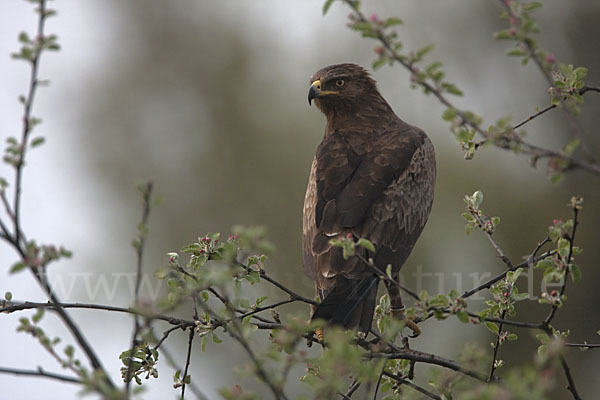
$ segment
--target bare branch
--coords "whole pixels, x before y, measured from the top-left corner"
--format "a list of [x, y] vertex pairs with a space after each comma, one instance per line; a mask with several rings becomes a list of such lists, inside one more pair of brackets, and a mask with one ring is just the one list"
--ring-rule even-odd
[[11, 374], [23, 376], [28, 376], [48, 378], [61, 381], [63, 382], [80, 384], [84, 383], [80, 379], [60, 374], [49, 372], [47, 372], [39, 366], [36, 370], [28, 370], [24, 369], [10, 368], [0, 367], [0, 373]]
[[577, 400], [581, 400], [581, 398], [578, 393], [575, 384], [574, 380], [571, 374], [570, 369], [563, 355], [560, 355], [559, 357], [561, 365], [565, 374], [568, 383], [567, 388], [571, 393], [574, 399]]
[[[266, 271], [264, 269], [260, 269], [259, 273], [261, 278], [267, 281], [281, 290], [287, 293], [291, 298], [313, 305], [317, 305], [317, 303], [313, 300], [300, 295], [283, 285], [274, 279], [267, 275]], [[234, 263], [248, 271], [254, 271], [250, 267], [234, 259]]]
[[565, 343], [565, 346], [570, 347], [575, 347], [580, 348], [583, 350], [596, 348], [600, 348], [600, 344], [579, 343]]
[[471, 377], [483, 382], [487, 382], [487, 376], [475, 371], [464, 369], [458, 362], [429, 353], [408, 349], [399, 349], [389, 353], [369, 353], [366, 357], [373, 358], [403, 359], [441, 366], [455, 371]]
[[188, 328], [190, 329], [188, 341], [187, 353], [186, 357], [186, 361], [183, 374], [183, 381], [182, 385], [181, 398], [185, 400], [185, 396], [186, 380], [188, 375], [188, 371], [191, 359], [191, 353], [193, 341], [195, 333], [195, 332], [194, 328]]

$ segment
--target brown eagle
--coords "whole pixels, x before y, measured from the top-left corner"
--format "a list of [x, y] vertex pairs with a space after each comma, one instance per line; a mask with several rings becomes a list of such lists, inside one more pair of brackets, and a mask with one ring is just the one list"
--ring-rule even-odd
[[[368, 333], [372, 323], [379, 279], [371, 267], [363, 261], [371, 258], [378, 269], [385, 273], [388, 265], [392, 266], [392, 276], [396, 279], [400, 269], [408, 257], [429, 216], [433, 200], [436, 170], [434, 148], [426, 134], [420, 129], [401, 120], [378, 91], [375, 81], [365, 69], [357, 65], [347, 63], [328, 66], [316, 72], [311, 78], [308, 100], [310, 105], [312, 99], [327, 118], [324, 138], [318, 147], [312, 165], [303, 210], [303, 263], [306, 274], [315, 281], [316, 291], [322, 302], [313, 310], [312, 319], [320, 318], [334, 324]], [[375, 246], [375, 253], [357, 247], [357, 252], [364, 257], [343, 258], [341, 248], [331, 246], [330, 240], [340, 236], [369, 239]], [[403, 306], [398, 286], [385, 282], [390, 295], [392, 311], [400, 318], [404, 318]], [[420, 332], [414, 323], [406, 321], [416, 334]]]

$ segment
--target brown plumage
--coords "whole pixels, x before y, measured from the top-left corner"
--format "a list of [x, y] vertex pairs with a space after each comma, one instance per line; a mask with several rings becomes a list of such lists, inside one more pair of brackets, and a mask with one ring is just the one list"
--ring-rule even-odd
[[[376, 299], [378, 279], [371, 269], [356, 256], [343, 260], [341, 249], [330, 245], [329, 241], [337, 236], [350, 234], [355, 238], [367, 238], [376, 246], [375, 255], [359, 248], [365, 259], [373, 258], [375, 265], [384, 272], [390, 263], [395, 277], [410, 253], [428, 218], [433, 200], [435, 176], [435, 157], [432, 143], [423, 131], [402, 121], [379, 93], [375, 82], [366, 70], [356, 64], [338, 64], [323, 68], [312, 76], [308, 100], [314, 102], [327, 118], [325, 134], [312, 163], [303, 212], [303, 263], [306, 274], [314, 280], [317, 293], [323, 301], [314, 311], [313, 318], [323, 318], [331, 323], [368, 332], [371, 326]], [[393, 307], [402, 308], [399, 291], [388, 286]]]

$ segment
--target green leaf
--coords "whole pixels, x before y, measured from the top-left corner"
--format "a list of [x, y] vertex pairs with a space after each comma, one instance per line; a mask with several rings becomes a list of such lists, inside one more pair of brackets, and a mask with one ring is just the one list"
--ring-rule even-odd
[[356, 245], [360, 246], [373, 253], [377, 252], [376, 251], [374, 244], [367, 239], [363, 238], [361, 238], [357, 241]]
[[510, 333], [507, 338], [510, 341], [514, 341], [518, 339], [518, 338], [517, 334], [513, 333]]
[[201, 342], [201, 351], [204, 352], [205, 352], [206, 348], [207, 339], [207, 335], [206, 335], [202, 337]]
[[[65, 347], [64, 352], [67, 356], [69, 358], [73, 358], [74, 354], [74, 347], [70, 345], [69, 345]], [[127, 352], [122, 352], [124, 353], [121, 353], [120, 357], [122, 360], [126, 357], [128, 357], [128, 355], [123, 355]]]
[[566, 260], [569, 255], [569, 252], [570, 244], [568, 240], [564, 238], [560, 238], [558, 241], [557, 245], [557, 249], [561, 257], [565, 260]]
[[523, 49], [520, 47], [513, 47], [507, 51], [507, 55], [511, 56], [515, 56], [519, 57], [527, 55], [527, 51]]
[[513, 38], [513, 36], [510, 32], [509, 30], [503, 30], [494, 33], [493, 36], [494, 39], [503, 40], [508, 40]]
[[10, 291], [6, 291], [4, 296], [5, 300], [10, 301], [11, 301], [13, 297], [11, 292]]
[[329, 10], [331, 6], [335, 0], [326, 0], [323, 6], [322, 13], [323, 11], [323, 15], [326, 15]]
[[583, 67], [578, 67], [572, 72], [574, 73], [577, 80], [581, 80], [586, 76], [588, 71], [587, 68]]
[[485, 322], [485, 326], [493, 333], [497, 335], [499, 334], [499, 330], [498, 325], [494, 324], [496, 323], [491, 322], [487, 321], [489, 322]]
[[445, 89], [446, 92], [459, 96], [463, 96], [463, 92], [454, 85], [454, 84], [446, 82], [443, 82], [441, 85], [443, 89]]
[[581, 279], [581, 272], [579, 266], [576, 264], [571, 264], [570, 269], [570, 271], [571, 277], [574, 283], [578, 283]]
[[9, 274], [13, 274], [19, 272], [25, 268], [26, 266], [26, 264], [22, 262], [18, 262], [14, 264], [13, 265], [9, 270]]
[[433, 50], [435, 46], [434, 44], [431, 44], [417, 51], [416, 56], [417, 59], [421, 59], [421, 58], [432, 50]]
[[527, 3], [524, 3], [522, 6], [523, 11], [528, 12], [532, 11], [538, 8], [542, 7], [542, 3], [536, 2], [531, 2]]
[[351, 25], [351, 29], [358, 31], [366, 32], [370, 32], [373, 29], [370, 23], [366, 22], [358, 22]]
[[45, 142], [45, 138], [43, 137], [37, 137], [32, 140], [31, 144], [30, 144], [32, 148], [36, 147], [44, 143]]
[[457, 110], [453, 108], [447, 108], [442, 115], [442, 119], [446, 121], [451, 121], [455, 118], [457, 114]]
[[375, 70], [379, 68], [385, 64], [389, 60], [385, 57], [380, 57], [380, 58], [374, 61], [373, 60], [372, 66], [373, 70]]
[[38, 323], [42, 318], [44, 314], [44, 309], [42, 308], [38, 308], [36, 313], [31, 318], [34, 323]]
[[464, 212], [466, 213], [462, 213], [462, 216], [469, 222], [476, 222], [476, 220], [474, 216], [470, 213]]
[[563, 149], [563, 152], [570, 156], [571, 155], [573, 154], [575, 150], [579, 147], [580, 141], [578, 138], [575, 138], [565, 145]]
[[547, 258], [537, 262], [535, 268], [542, 269], [554, 268], [554, 263], [549, 259]]
[[468, 323], [469, 322], [469, 318], [468, 314], [464, 311], [460, 311], [456, 313], [457, 318], [462, 322], [464, 323]]
[[383, 27], [386, 28], [396, 25], [404, 24], [402, 23], [404, 22], [400, 19], [395, 17], [391, 17], [387, 19], [386, 19], [384, 23], [383, 22]]
[[222, 341], [217, 335], [213, 333], [212, 338], [213, 342], [217, 344], [222, 343]]

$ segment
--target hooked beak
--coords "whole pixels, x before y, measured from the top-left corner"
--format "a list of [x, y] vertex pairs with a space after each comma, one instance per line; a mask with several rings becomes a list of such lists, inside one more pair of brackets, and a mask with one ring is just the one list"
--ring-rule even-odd
[[319, 98], [327, 95], [336, 94], [338, 93], [338, 91], [330, 90], [322, 90], [322, 85], [320, 80], [315, 80], [311, 85], [308, 95], [308, 99], [309, 105], [311, 105], [311, 101], [316, 98]]
[[315, 80], [311, 85], [310, 90], [309, 88], [308, 99], [309, 105], [311, 105], [312, 100], [320, 95], [321, 91], [321, 84], [320, 80]]

